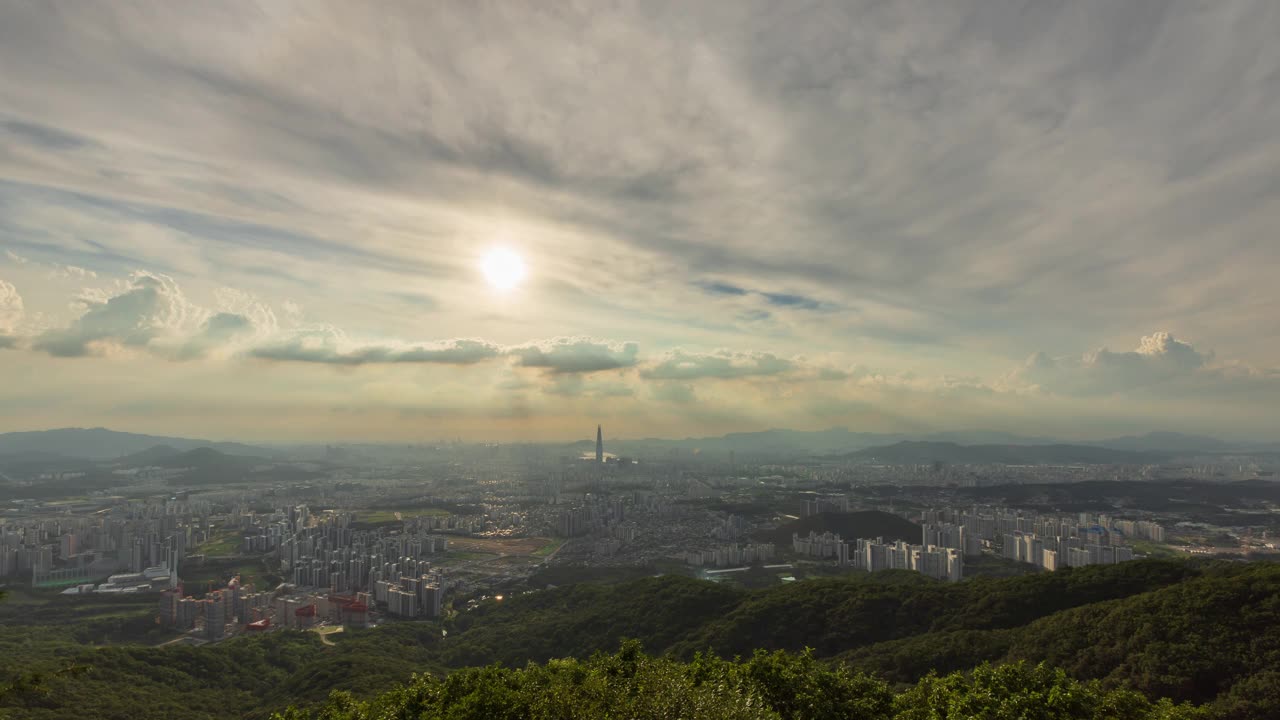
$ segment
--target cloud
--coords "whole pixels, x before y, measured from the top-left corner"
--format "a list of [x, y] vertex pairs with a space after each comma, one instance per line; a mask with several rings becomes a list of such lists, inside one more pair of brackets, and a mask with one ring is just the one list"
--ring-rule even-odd
[[[218, 312], [222, 314], [240, 316], [246, 319], [254, 334], [255, 339], [262, 339], [276, 336], [280, 328], [280, 324], [272, 307], [251, 293], [228, 287], [220, 287], [214, 293]], [[282, 309], [292, 327], [297, 327], [300, 323], [298, 308], [286, 300], [282, 305]]]
[[799, 295], [779, 293], [762, 293], [766, 300], [773, 306], [812, 310], [816, 310], [822, 307], [821, 303], [811, 298]]
[[0, 279], [0, 334], [15, 331], [24, 314], [24, 304], [23, 299], [14, 285]]
[[1191, 379], [1206, 372], [1214, 353], [1199, 351], [1189, 344], [1178, 340], [1169, 332], [1158, 332], [1142, 338], [1134, 351], [1115, 352], [1103, 347], [1077, 358], [1054, 358], [1040, 351], [1034, 354], [1009, 378], [1014, 386], [1032, 386], [1050, 392], [1074, 395], [1101, 395], [1119, 393]]
[[223, 347], [231, 343], [235, 339], [252, 333], [255, 329], [254, 322], [244, 315], [222, 312], [213, 315], [206, 320], [198, 334], [187, 340], [177, 353], [176, 359], [187, 360], [204, 357], [214, 348]]
[[733, 296], [746, 296], [750, 291], [738, 286], [720, 282], [705, 282], [696, 284], [710, 294]]
[[46, 331], [35, 338], [33, 348], [57, 357], [82, 357], [100, 353], [108, 345], [143, 349], [158, 338], [180, 332], [199, 312], [185, 297], [175, 281], [168, 276], [140, 271], [132, 274], [125, 290], [119, 294], [103, 298], [100, 293], [82, 295], [81, 300], [89, 309], [67, 327]]
[[818, 369], [817, 374], [817, 379], [824, 381], [836, 381], [846, 379], [850, 377], [850, 372], [841, 369], [828, 367], [823, 367]]
[[675, 350], [665, 354], [652, 364], [641, 370], [641, 376], [647, 379], [662, 380], [688, 380], [710, 378], [726, 379], [743, 377], [780, 375], [793, 369], [796, 365], [793, 361], [781, 358], [771, 353], [719, 351], [712, 353], [693, 353], [680, 350]]
[[434, 298], [429, 295], [415, 292], [393, 292], [388, 295], [399, 302], [412, 307], [419, 311], [432, 311], [439, 308], [439, 302]]
[[635, 393], [634, 389], [625, 383], [615, 382], [590, 382], [585, 379], [583, 374], [573, 374], [563, 373], [549, 376], [551, 381], [542, 389], [547, 394], [564, 397], [599, 399], [632, 397]]
[[[944, 2], [683, 3], [672, 13], [650, 3], [590, 4], [546, 14], [536, 4], [410, 3], [382, 6], [317, 0], [301, 15], [262, 4], [163, 3], [144, 11], [125, 3], [6, 3], [0, 13], [0, 245], [6, 278], [24, 289], [26, 336], [58, 319], [43, 347], [73, 355], [137, 346], [166, 359], [198, 341], [215, 312], [247, 317], [253, 328], [225, 339], [225, 349], [297, 350], [315, 362], [388, 362], [419, 346], [438, 359], [441, 347], [374, 338], [415, 338], [429, 309], [433, 338], [484, 336], [504, 344], [565, 333], [626, 338], [645, 348], [734, 348], [744, 357], [672, 362], [603, 351], [589, 358], [526, 345], [496, 365], [546, 386], [548, 377], [613, 368], [696, 377], [652, 384], [728, 376], [794, 380], [823, 374], [789, 353], [824, 352], [935, 377], [957, 371], [993, 379], [1007, 369], [991, 358], [1053, 348], [1017, 374], [1016, 389], [1042, 388], [1073, 410], [1094, 402], [1097, 413], [1161, 412], [1157, 394], [1272, 383], [1267, 370], [1230, 372], [1203, 347], [1258, 363], [1280, 358], [1275, 274], [1280, 244], [1265, 241], [1280, 220], [1280, 103], [1275, 1], [1249, 0], [1192, 8], [1176, 3], [1028, 3], [1024, 13], [982, 0]], [[145, 266], [182, 279], [201, 302], [219, 284], [243, 286], [281, 311], [278, 326], [245, 307], [210, 304], [176, 327], [106, 321], [129, 313], [94, 295], [79, 324], [67, 324], [42, 275], [54, 261], [107, 274]], [[477, 291], [472, 251], [487, 242], [520, 243], [532, 271], [516, 302], [488, 303]], [[1196, 343], [1088, 353], [1073, 350], [1171, 322]], [[361, 339], [288, 347], [305, 318], [280, 304], [287, 297], [306, 308], [305, 321], [339, 326]], [[731, 408], [734, 423], [750, 417], [733, 396], [774, 382], [698, 383], [699, 402]], [[806, 388], [842, 409], [856, 379], [834, 377]], [[771, 375], [749, 348], [785, 349], [793, 369]], [[46, 363], [50, 377], [77, 386], [88, 368]], [[1184, 413], [1244, 427], [1239, 415], [1200, 410]], [[796, 406], [771, 398], [755, 406], [762, 416]], [[406, 294], [429, 292], [438, 307], [410, 305]], [[6, 352], [0, 374], [28, 359]], [[1261, 396], [1239, 399], [1264, 417]], [[921, 406], [916, 417], [958, 417]], [[14, 265], [17, 252], [41, 269]], [[244, 49], [266, 46], [269, 62]]]
[[590, 373], [634, 367], [637, 363], [639, 347], [635, 342], [611, 342], [582, 337], [560, 337], [551, 340], [510, 348], [507, 353], [516, 358], [516, 364], [521, 367], [540, 368], [552, 374]]
[[663, 382], [655, 385], [651, 391], [651, 395], [654, 400], [661, 402], [677, 404], [690, 404], [697, 401], [695, 390], [691, 385], [675, 382]]
[[[1280, 102], [1264, 85], [1279, 61], [1267, 52], [1273, 10], [1266, 1], [1231, 3], [1196, 13], [1126, 3], [1003, 14], [986, 3], [959, 0], [940, 13], [916, 6], [818, 2], [785, 14], [767, 7], [687, 8], [672, 16], [640, 6], [549, 15], [468, 5], [433, 13], [333, 4], [304, 26], [264, 11], [198, 14], [201, 38], [151, 47], [196, 17], [188, 6], [147, 14], [109, 4], [56, 13], [40, 6], [8, 11], [0, 51], [0, 90], [28, 146], [6, 175], [15, 181], [73, 189], [99, 202], [108, 194], [169, 211], [258, 215], [252, 240], [300, 257], [315, 248], [306, 226], [329, 226], [324, 249], [353, 266], [421, 257], [397, 232], [408, 225], [441, 236], [465, 235], [472, 208], [498, 198], [510, 212], [590, 239], [591, 252], [561, 251], [566, 276], [587, 277], [593, 259], [606, 255], [631, 268], [637, 257], [683, 286], [713, 272], [731, 280], [705, 290], [731, 297], [759, 288], [787, 288], [756, 299], [778, 308], [852, 307], [865, 300], [923, 315], [940, 334], [1015, 332], [1039, 324], [1047, 313], [1074, 326], [1134, 327], [1169, 307], [1201, 306], [1264, 276], [1277, 250], [1251, 240], [1273, 217], [1278, 143], [1271, 131]], [[270, 63], [241, 62], [243, 37], [290, 37]], [[52, 117], [69, 138], [122, 138], [67, 150], [38, 119]], [[1263, 318], [1265, 302], [1227, 294], [1224, 309]], [[359, 243], [344, 238], [339, 217], [361, 212]], [[649, 291], [646, 274], [615, 292], [633, 299]], [[401, 33], [391, 54], [381, 41], [387, 14]], [[236, 241], [214, 232], [199, 256]], [[1185, 60], [1189, 37], [1200, 38], [1201, 63]], [[565, 109], [553, 123], [537, 110], [546, 102]], [[262, 226], [295, 229], [295, 239], [261, 233]], [[683, 298], [674, 293], [654, 303], [678, 312]], [[563, 62], [544, 63], [545, 47], [556, 47]], [[492, 57], [465, 51], [479, 44], [496, 47]], [[137, 112], [136, 96], [150, 99], [148, 117]], [[309, 69], [315, 82], [302, 87], [292, 80]], [[1225, 253], [1202, 247], [1209, 235]]]
[[[110, 289], [85, 288], [75, 300], [86, 310], [68, 325], [45, 330], [32, 339], [31, 349], [59, 357], [83, 357], [105, 354], [113, 348], [141, 349], [171, 360], [187, 361], [205, 357], [214, 351], [278, 335], [278, 325], [272, 309], [249, 293], [224, 287], [214, 292], [219, 310], [210, 310], [189, 301], [179, 284], [167, 275], [145, 271], [136, 271]], [[82, 279], [96, 277], [95, 273], [73, 266], [54, 264], [54, 271], [63, 277]]]
[[456, 339], [427, 344], [381, 345], [359, 345], [347, 343], [342, 332], [331, 329], [294, 332], [293, 337], [282, 341], [253, 348], [247, 353], [254, 358], [275, 361], [313, 363], [346, 366], [357, 366], [373, 364], [423, 364], [472, 365], [498, 356], [501, 348], [483, 340], [473, 339]]
[[20, 141], [36, 145], [53, 151], [74, 150], [92, 143], [79, 135], [72, 134], [47, 125], [16, 120], [0, 120], [0, 130], [13, 136]]
[[30, 260], [13, 252], [6, 249], [5, 254], [6, 259], [18, 265], [25, 265], [30, 262]]
[[719, 281], [700, 281], [693, 284], [706, 292], [713, 295], [731, 297], [739, 297], [756, 296], [764, 300], [767, 304], [775, 307], [808, 310], [828, 309], [829, 305], [807, 296], [798, 294], [753, 290], [737, 285]]
[[79, 280], [84, 280], [93, 279], [98, 277], [97, 273], [91, 270], [77, 266], [54, 263], [49, 274], [49, 278], [57, 278]]

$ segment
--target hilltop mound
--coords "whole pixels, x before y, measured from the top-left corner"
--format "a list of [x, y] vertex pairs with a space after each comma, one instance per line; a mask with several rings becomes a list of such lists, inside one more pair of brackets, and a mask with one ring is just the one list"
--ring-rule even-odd
[[213, 468], [246, 467], [265, 462], [264, 458], [228, 454], [208, 447], [200, 447], [188, 451], [170, 455], [159, 460], [157, 464], [167, 467], [178, 468]]
[[145, 450], [127, 455], [118, 459], [117, 464], [131, 467], [156, 465], [163, 461], [178, 455], [182, 452], [171, 445], [165, 444], [158, 444]]

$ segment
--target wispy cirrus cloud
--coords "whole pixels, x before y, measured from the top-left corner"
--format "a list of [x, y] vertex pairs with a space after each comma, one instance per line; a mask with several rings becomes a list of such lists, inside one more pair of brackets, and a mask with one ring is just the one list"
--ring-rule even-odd
[[765, 304], [778, 308], [782, 308], [802, 310], [831, 310], [836, 309], [832, 305], [802, 294], [753, 290], [733, 284], [719, 281], [702, 281], [694, 284], [711, 295], [734, 298], [757, 297], [763, 300]]

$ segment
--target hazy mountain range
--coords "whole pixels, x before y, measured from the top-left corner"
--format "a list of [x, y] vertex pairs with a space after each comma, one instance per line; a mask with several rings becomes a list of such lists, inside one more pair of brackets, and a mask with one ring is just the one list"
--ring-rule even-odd
[[[714, 457], [727, 457], [731, 451], [740, 459], [765, 457], [838, 456], [884, 462], [1154, 462], [1172, 455], [1260, 452], [1280, 452], [1280, 444], [1236, 444], [1210, 437], [1161, 432], [1083, 442], [1065, 443], [1050, 437], [1025, 436], [993, 431], [969, 431], [917, 434], [867, 433], [834, 428], [812, 432], [781, 429], [698, 438], [617, 440], [606, 437], [606, 449], [614, 454], [651, 456], [674, 452], [695, 452]], [[176, 455], [206, 447], [230, 455], [276, 460], [297, 450], [307, 456], [324, 447], [279, 449], [238, 443], [121, 432], [100, 428], [67, 428], [61, 429], [0, 434], [0, 455], [11, 462], [28, 460], [38, 462], [59, 458], [66, 460], [111, 461], [134, 465], [168, 465]], [[593, 440], [565, 444], [569, 453], [594, 446]]]
[[104, 428], [65, 428], [41, 431], [19, 432], [0, 434], [0, 455], [16, 455], [26, 453], [42, 453], [93, 460], [111, 460], [146, 451], [164, 452], [156, 446], [166, 446], [176, 453], [207, 447], [228, 454], [267, 457], [279, 455], [276, 451], [234, 442], [215, 442], [207, 440], [149, 435], [115, 431]]
[[1018, 445], [1002, 444], [962, 445], [950, 442], [905, 441], [890, 445], [864, 449], [845, 454], [846, 459], [889, 464], [925, 464], [935, 462], [966, 464], [1020, 465], [1113, 464], [1141, 465], [1161, 463], [1177, 453], [1167, 451], [1150, 451], [1124, 450], [1098, 446], [1059, 444]]
[[[611, 440], [606, 436], [606, 449], [621, 454], [685, 450], [724, 456], [731, 451], [740, 458], [774, 455], [836, 455], [906, 443], [940, 443], [961, 446], [1041, 446], [1064, 445], [1141, 453], [1191, 454], [1195, 453], [1280, 452], [1280, 443], [1235, 444], [1211, 437], [1168, 432], [1158, 432], [1088, 441], [1065, 442], [1056, 438], [1040, 436], [1025, 436], [996, 431], [964, 431], [929, 433], [878, 433], [856, 432], [841, 428], [813, 432], [779, 429], [747, 433], [734, 433], [716, 437], [673, 439]], [[586, 447], [592, 444], [584, 440], [574, 447]]]

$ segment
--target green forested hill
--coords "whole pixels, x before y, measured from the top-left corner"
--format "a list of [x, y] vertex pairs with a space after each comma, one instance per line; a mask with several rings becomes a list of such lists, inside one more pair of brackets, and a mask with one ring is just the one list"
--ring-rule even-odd
[[926, 677], [914, 686], [896, 694], [886, 684], [869, 676], [820, 663], [809, 654], [757, 653], [747, 660], [727, 661], [701, 655], [689, 663], [646, 657], [635, 643], [612, 655], [599, 654], [584, 662], [568, 659], [517, 669], [475, 668], [452, 674], [442, 681], [427, 676], [365, 702], [339, 694], [323, 708], [312, 713], [292, 709], [274, 717], [278, 720], [371, 720], [389, 718], [592, 720], [599, 718], [716, 720], [940, 720], [944, 718], [983, 718], [994, 720], [1196, 720], [1209, 716], [1203, 708], [1150, 700], [1133, 691], [1103, 688], [1099, 683], [1074, 681], [1059, 669], [1022, 663], [978, 667], [971, 673]]
[[1077, 679], [1098, 681], [1100, 690], [1129, 688], [1149, 696], [1209, 705], [1215, 714], [1228, 718], [1279, 717], [1280, 677], [1280, 564], [1150, 560], [1001, 579], [981, 578], [953, 584], [936, 583], [917, 575], [892, 572], [799, 582], [754, 592], [678, 577], [651, 578], [612, 585], [585, 584], [512, 597], [457, 616], [442, 639], [440, 625], [405, 622], [335, 635], [329, 647], [313, 635], [280, 632], [203, 647], [112, 647], [40, 656], [38, 637], [4, 643], [27, 668], [71, 662], [90, 668], [85, 674], [48, 679], [45, 693], [16, 693], [4, 700], [16, 717], [68, 717], [74, 708], [93, 710], [82, 716], [131, 718], [170, 717], [177, 706], [190, 718], [260, 716], [286, 705], [319, 702], [333, 689], [365, 694], [383, 690], [418, 673], [501, 663], [509, 667], [616, 650], [622, 638], [636, 638], [646, 652], [688, 662], [705, 650], [723, 658], [750, 657], [755, 650], [804, 651], [902, 686], [915, 684], [931, 672], [967, 671], [984, 662], [1043, 661]]
[[799, 519], [782, 525], [774, 530], [761, 533], [762, 539], [790, 548], [793, 534], [807, 536], [811, 531], [819, 534], [830, 532], [846, 538], [883, 538], [886, 543], [901, 540], [919, 544], [922, 536], [922, 526], [894, 514], [873, 510], [850, 512], [825, 512]]

